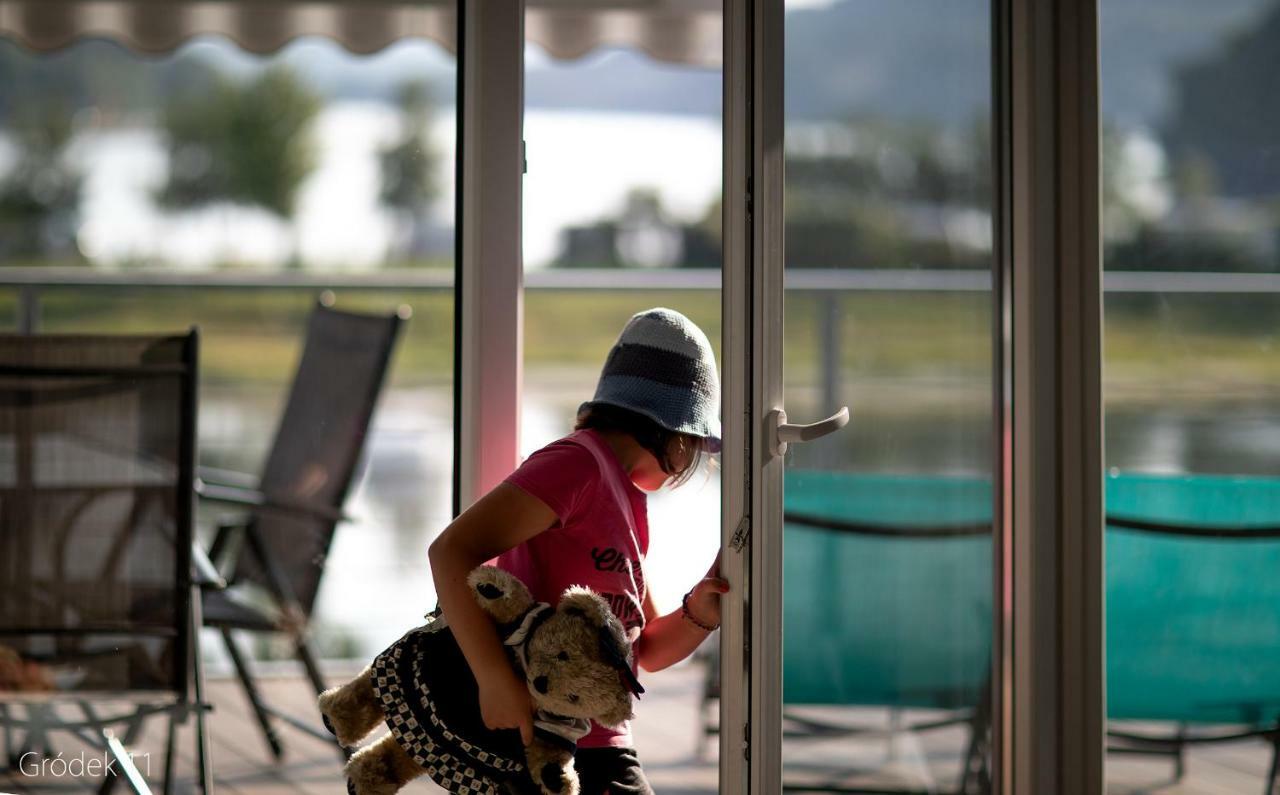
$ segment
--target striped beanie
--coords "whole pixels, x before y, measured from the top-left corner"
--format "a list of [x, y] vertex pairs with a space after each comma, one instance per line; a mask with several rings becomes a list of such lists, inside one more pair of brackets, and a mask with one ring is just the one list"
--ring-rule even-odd
[[595, 404], [613, 405], [645, 415], [667, 430], [709, 439], [712, 452], [720, 450], [720, 427], [719, 416], [720, 388], [714, 355], [707, 337], [694, 323], [678, 312], [664, 308], [655, 308], [635, 314], [625, 326], [606, 359], [593, 400], [582, 405], [581, 410]]

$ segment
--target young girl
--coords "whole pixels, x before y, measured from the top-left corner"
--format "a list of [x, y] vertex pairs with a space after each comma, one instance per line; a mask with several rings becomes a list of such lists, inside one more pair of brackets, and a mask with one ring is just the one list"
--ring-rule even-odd
[[[534, 708], [525, 682], [512, 671], [495, 629], [471, 596], [465, 577], [475, 566], [492, 561], [525, 581], [535, 599], [552, 603], [570, 585], [586, 585], [604, 596], [628, 632], [638, 667], [655, 672], [688, 657], [720, 622], [720, 596], [729, 589], [715, 567], [685, 595], [680, 609], [660, 616], [645, 583], [643, 562], [649, 543], [645, 493], [687, 480], [706, 455], [719, 451], [719, 385], [713, 354], [704, 332], [678, 312], [658, 307], [632, 316], [607, 358], [593, 400], [580, 407], [575, 432], [535, 452], [514, 473], [459, 516], [430, 546], [430, 560], [439, 602], [477, 682], [483, 720], [490, 729], [518, 729], [526, 745], [532, 741]], [[583, 795], [652, 792], [637, 760], [629, 724], [612, 730], [596, 725], [579, 743], [575, 761]]]

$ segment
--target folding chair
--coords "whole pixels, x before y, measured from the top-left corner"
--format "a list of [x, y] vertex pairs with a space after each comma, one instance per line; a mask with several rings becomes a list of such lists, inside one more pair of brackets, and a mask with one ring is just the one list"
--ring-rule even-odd
[[274, 759], [282, 757], [284, 748], [273, 722], [278, 719], [328, 743], [334, 738], [316, 722], [308, 722], [268, 705], [255, 681], [244, 650], [233, 633], [238, 630], [286, 636], [317, 694], [326, 688], [309, 640], [309, 624], [328, 552], [337, 525], [343, 520], [342, 507], [355, 475], [364, 441], [401, 324], [410, 316], [407, 307], [386, 316], [336, 311], [322, 301], [310, 315], [304, 348], [286, 406], [260, 480], [223, 470], [200, 469], [196, 490], [202, 499], [241, 507], [245, 510], [237, 521], [220, 525], [209, 553], [229, 587], [205, 593], [204, 625], [218, 629]]
[[[207, 793], [211, 787], [208, 741], [204, 724], [204, 689], [196, 631], [200, 621], [191, 568], [198, 336], [194, 330], [183, 336], [0, 336], [0, 646], [9, 674], [0, 679], [0, 721], [8, 755], [31, 747], [49, 750], [49, 733], [67, 732], [108, 756], [138, 793], [148, 788], [126, 751], [150, 716], [168, 717], [164, 771], [165, 792], [171, 791], [176, 726], [194, 716], [200, 787]], [[119, 739], [112, 727], [125, 729]], [[116, 779], [108, 775], [104, 790]]]

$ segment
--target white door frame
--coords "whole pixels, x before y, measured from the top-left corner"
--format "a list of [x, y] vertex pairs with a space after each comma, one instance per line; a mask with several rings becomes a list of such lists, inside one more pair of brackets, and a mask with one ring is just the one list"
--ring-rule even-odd
[[459, 27], [457, 176], [457, 261], [455, 285], [455, 515], [503, 480], [518, 464], [519, 426], [522, 384], [523, 268], [521, 236], [523, 155], [524, 1], [458, 0]]
[[722, 370], [721, 540], [721, 573], [732, 585], [725, 599], [720, 632], [719, 779], [721, 793], [748, 793], [749, 756], [746, 747], [750, 700], [750, 662], [746, 623], [749, 617], [751, 501], [749, 474], [751, 470], [751, 353], [753, 342], [749, 296], [751, 289], [750, 263], [752, 254], [748, 213], [749, 142], [748, 94], [750, 83], [747, 39], [752, 29], [747, 13], [750, 0], [725, 0], [723, 21], [724, 53], [723, 65], [722, 310], [721, 364]]
[[725, 611], [721, 642], [721, 792], [778, 792], [781, 784], [781, 705], [782, 459], [772, 455], [766, 419], [772, 409], [782, 406], [783, 230], [783, 0], [726, 0], [724, 7], [724, 240], [723, 283], [724, 453], [722, 457], [722, 570], [731, 581], [734, 609]]

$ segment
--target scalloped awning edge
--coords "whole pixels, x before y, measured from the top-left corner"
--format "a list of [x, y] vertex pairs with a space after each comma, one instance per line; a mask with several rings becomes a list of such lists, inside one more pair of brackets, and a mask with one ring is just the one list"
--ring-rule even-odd
[[[37, 52], [55, 51], [84, 38], [107, 38], [144, 54], [167, 54], [198, 35], [223, 35], [246, 51], [258, 54], [274, 53], [297, 38], [313, 36], [329, 38], [355, 54], [371, 54], [403, 39], [420, 38], [433, 41], [456, 53], [456, 16], [452, 4], [376, 2], [237, 2], [233, 0], [200, 0], [160, 3], [149, 0], [0, 0], [0, 33]], [[556, 59], [575, 59], [603, 46], [637, 49], [660, 61], [710, 68], [719, 67], [722, 55], [722, 24], [719, 14], [696, 4], [687, 11], [666, 3], [647, 8], [633, 5], [624, 8], [530, 7], [526, 17], [526, 37]]]

